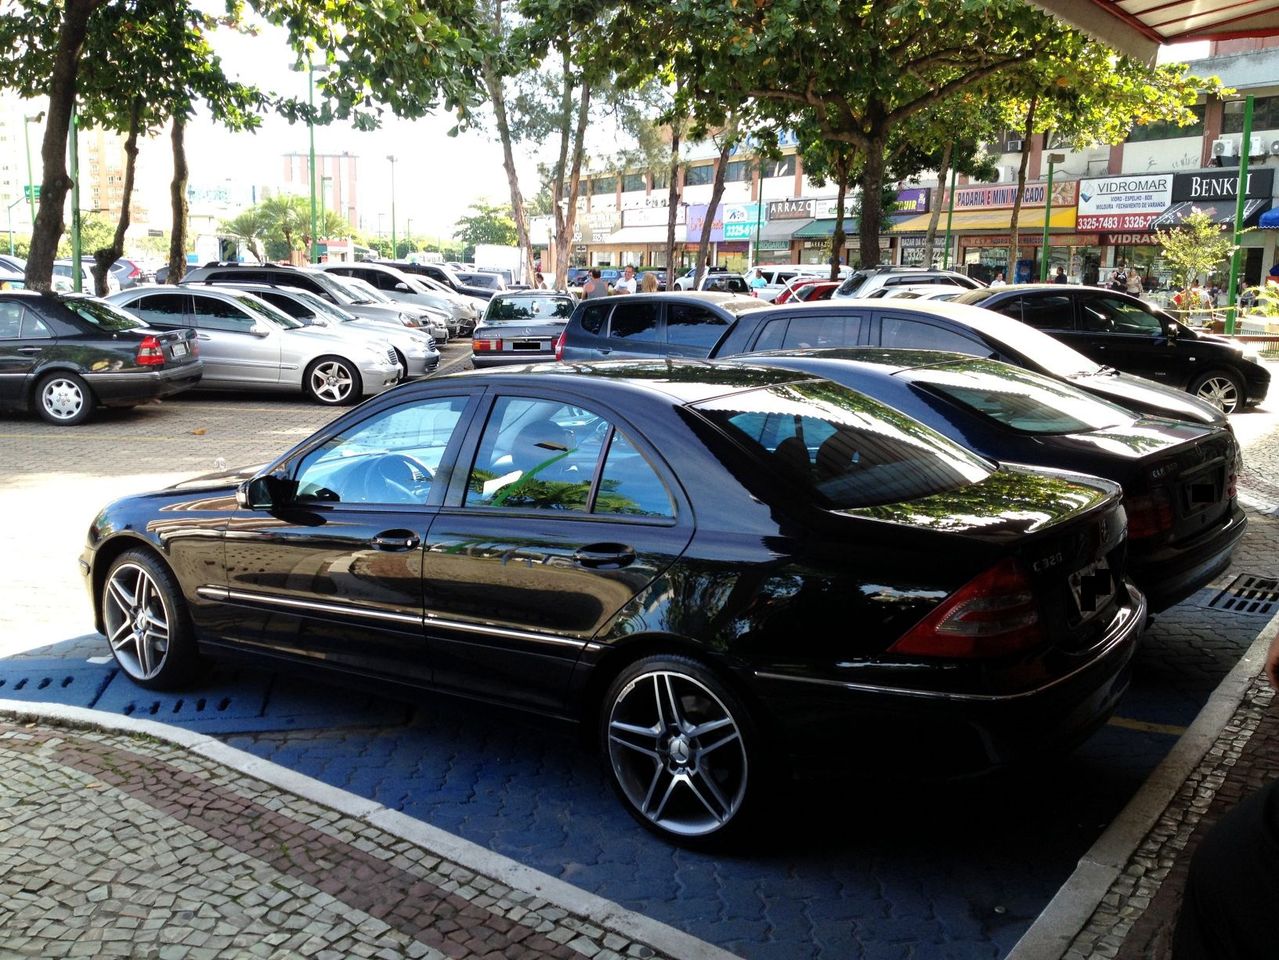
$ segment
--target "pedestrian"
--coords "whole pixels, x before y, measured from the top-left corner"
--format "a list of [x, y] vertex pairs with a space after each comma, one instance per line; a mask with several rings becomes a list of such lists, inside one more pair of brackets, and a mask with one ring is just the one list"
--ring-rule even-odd
[[646, 271], [643, 276], [640, 287], [640, 292], [650, 293], [658, 291], [659, 284], [655, 273], [651, 271]]
[[1124, 267], [1123, 261], [1120, 262], [1111, 278], [1110, 289], [1121, 292], [1126, 292], [1128, 284], [1128, 274]]
[[761, 268], [757, 267], [753, 270], [749, 283], [750, 288], [755, 292], [767, 286], [767, 282], [762, 273]]
[[618, 294], [629, 293], [636, 293], [638, 289], [638, 284], [635, 275], [635, 268], [631, 265], [626, 265], [623, 272], [623, 276], [615, 282], [613, 292]]
[[1143, 287], [1142, 276], [1139, 270], [1134, 268], [1128, 275], [1126, 281], [1126, 291], [1129, 295], [1141, 298], [1143, 292]]
[[994, 279], [990, 282], [989, 286], [993, 288], [996, 287], [1002, 287], [1007, 285], [1003, 271], [998, 271], [995, 275]]
[[541, 272], [535, 272], [535, 283], [534, 285], [535, 289], [547, 289], [547, 285], [544, 276]]
[[583, 299], [591, 299], [606, 296], [609, 292], [606, 284], [601, 278], [601, 270], [597, 267], [591, 269], [590, 273], [583, 286]]
[[1065, 284], [1068, 282], [1064, 267], [1058, 266], [1052, 283], [1059, 284]]
[[[1263, 960], [1274, 957], [1279, 938], [1279, 854], [1279, 779], [1274, 779], [1230, 809], [1203, 835], [1190, 863], [1182, 903], [1173, 934], [1171, 960]], [[1270, 643], [1264, 670], [1272, 688], [1279, 690], [1279, 634]]]

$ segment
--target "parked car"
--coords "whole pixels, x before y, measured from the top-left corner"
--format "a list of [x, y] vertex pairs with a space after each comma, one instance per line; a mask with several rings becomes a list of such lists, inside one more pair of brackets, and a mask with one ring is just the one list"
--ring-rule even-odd
[[473, 363], [476, 368], [516, 363], [555, 360], [554, 342], [562, 332], [578, 301], [570, 295], [544, 291], [503, 292], [494, 296], [475, 331], [472, 341]]
[[394, 267], [366, 262], [330, 262], [317, 265], [319, 269], [342, 276], [363, 280], [391, 301], [408, 303], [430, 308], [443, 314], [446, 322], [445, 338], [459, 336], [468, 325], [474, 311], [464, 305], [455, 297], [438, 293], [427, 288], [414, 277]]
[[1128, 569], [1133, 580], [1146, 595], [1152, 611], [1165, 609], [1207, 585], [1227, 567], [1248, 521], [1236, 498], [1236, 485], [1243, 457], [1230, 427], [1144, 417], [1053, 378], [996, 361], [940, 351], [858, 348], [750, 354], [739, 361], [802, 372], [837, 382], [901, 411], [989, 459], [1069, 470], [1103, 477], [1122, 484], [1128, 521]]
[[249, 284], [226, 286], [250, 293], [301, 323], [328, 328], [342, 335], [355, 335], [377, 342], [390, 343], [406, 378], [417, 378], [427, 375], [438, 366], [440, 356], [434, 341], [427, 333], [382, 321], [363, 319], [308, 292], [291, 288]]
[[816, 280], [810, 277], [801, 277], [792, 281], [771, 301], [776, 304], [829, 300], [842, 281]]
[[25, 275], [26, 263], [25, 259], [5, 254], [0, 254], [0, 267], [13, 273]]
[[112, 274], [116, 279], [119, 285], [119, 289], [127, 289], [140, 284], [149, 282], [146, 272], [142, 265], [135, 261], [127, 258], [120, 258], [113, 263], [110, 269]]
[[273, 264], [244, 264], [221, 261], [194, 268], [186, 273], [181, 282], [183, 286], [214, 286], [220, 284], [253, 283], [302, 289], [368, 319], [396, 321], [407, 327], [418, 328], [425, 326], [423, 318], [429, 315], [428, 308], [380, 302], [352, 293], [343, 279], [320, 270]]
[[579, 721], [594, 733], [622, 805], [643, 825], [673, 841], [695, 843], [746, 830], [763, 797], [795, 770], [895, 763], [933, 775], [988, 769], [1072, 744], [1106, 719], [1123, 691], [1147, 605], [1124, 573], [1124, 517], [1119, 488], [1106, 480], [994, 465], [896, 411], [836, 384], [783, 371], [675, 362], [456, 375], [407, 384], [333, 421], [261, 471], [212, 475], [107, 505], [97, 516], [81, 559], [96, 619], [123, 674], [146, 688], [197, 683], [204, 655], [231, 654], [308, 667], [408, 694], [428, 689], [496, 701]]
[[206, 369], [201, 386], [216, 389], [301, 391], [316, 402], [328, 405], [350, 404], [392, 386], [401, 378], [401, 368], [393, 348], [387, 343], [376, 344], [300, 323], [250, 293], [224, 287], [135, 287], [107, 299], [158, 329], [195, 330]]
[[[55, 278], [65, 278], [70, 289], [74, 289], [75, 267], [71, 259], [60, 259], [53, 262], [53, 274]], [[93, 294], [95, 287], [95, 282], [92, 272], [93, 262], [91, 258], [82, 261], [79, 267], [82, 287], [81, 292], [88, 294]], [[120, 287], [119, 279], [109, 271], [106, 278], [109, 293], [119, 292]]]
[[127, 408], [154, 399], [170, 396], [197, 385], [205, 368], [192, 330], [154, 330], [118, 308], [84, 295], [18, 290], [0, 292], [0, 409], [35, 412], [47, 422], [64, 427], [88, 421], [97, 406]]
[[[676, 278], [674, 284], [674, 290], [693, 291], [696, 279], [696, 268], [689, 268], [681, 275]], [[728, 272], [726, 267], [720, 266], [709, 266], [704, 272], [704, 274], [720, 274]]]
[[[888, 299], [769, 305], [749, 297], [707, 302], [688, 299], [697, 295], [646, 295], [649, 306], [636, 305], [634, 297], [614, 297], [580, 303], [556, 348], [565, 361], [609, 357], [693, 356], [719, 358], [765, 350], [865, 346], [949, 350], [1003, 361], [1064, 380], [1136, 412], [1204, 423], [1223, 423], [1227, 419], [1219, 409], [1179, 390], [1103, 367], [1046, 334], [990, 311], [941, 301]], [[677, 323], [670, 323], [671, 304], [680, 304]]]
[[413, 327], [429, 335], [438, 344], [447, 343], [450, 338], [447, 313], [432, 308], [393, 300], [361, 278], [331, 274], [332, 278], [347, 296], [349, 300], [341, 306], [352, 311], [376, 309], [397, 311], [397, 315], [411, 319]]
[[1246, 355], [1241, 345], [1224, 337], [1196, 331], [1138, 297], [1098, 287], [1073, 285], [1037, 284], [980, 290], [963, 294], [954, 301], [993, 310], [1042, 331], [1101, 364], [1184, 390], [1230, 413], [1258, 404], [1266, 398], [1271, 375], [1263, 365]]
[[[779, 296], [795, 281], [800, 279], [813, 280], [821, 280], [829, 277], [829, 266], [793, 264], [787, 265], [759, 264], [746, 270], [745, 275], [748, 281], [753, 281], [755, 271], [758, 270], [765, 283], [763, 287], [751, 287], [752, 295], [769, 302], [777, 302]], [[850, 268], [846, 266], [840, 266], [840, 278], [847, 276]]]
[[406, 261], [376, 259], [369, 262], [382, 264], [396, 268], [415, 276], [422, 275], [442, 284], [454, 293], [487, 301], [494, 293], [493, 289], [473, 285], [462, 281], [452, 267], [446, 264], [430, 263], [414, 263]]
[[936, 284], [932, 285], [906, 286], [894, 286], [884, 287], [872, 294], [870, 298], [897, 299], [914, 299], [953, 300], [960, 295], [966, 292], [966, 288], [959, 287], [948, 284]]
[[897, 286], [916, 286], [932, 284], [942, 284], [965, 288], [982, 288], [983, 283], [964, 274], [953, 271], [919, 267], [899, 266], [885, 266], [858, 270], [850, 274], [833, 294], [832, 299], [853, 298], [863, 299], [872, 297], [883, 288]]
[[507, 280], [500, 274], [489, 271], [465, 271], [457, 274], [459, 280], [464, 284], [475, 287], [482, 287], [496, 293], [507, 289]]
[[11, 290], [26, 289], [25, 273], [18, 271], [14, 271], [5, 264], [0, 263], [0, 290]]

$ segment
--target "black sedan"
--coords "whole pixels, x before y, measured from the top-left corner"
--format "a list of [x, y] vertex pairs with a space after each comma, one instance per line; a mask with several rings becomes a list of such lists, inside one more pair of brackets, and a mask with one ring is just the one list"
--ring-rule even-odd
[[77, 425], [88, 419], [97, 406], [131, 407], [151, 399], [169, 396], [196, 385], [203, 373], [193, 330], [156, 331], [114, 306], [84, 295], [14, 291], [0, 292], [0, 410], [35, 410], [44, 420], [57, 425]]
[[572, 314], [577, 302], [571, 295], [539, 290], [525, 290], [494, 294], [472, 335], [473, 364], [477, 368], [493, 366], [555, 360], [554, 345]]
[[1139, 298], [1111, 290], [1088, 286], [1044, 284], [1011, 286], [968, 291], [955, 298], [952, 302], [983, 307], [1016, 319], [1052, 336], [1099, 363], [1184, 390], [1230, 413], [1262, 402], [1267, 394], [1271, 375], [1264, 366], [1245, 355], [1240, 345], [1226, 338], [1194, 330]]
[[1157, 612], [1208, 584], [1227, 567], [1246, 526], [1246, 516], [1236, 500], [1236, 482], [1241, 463], [1240, 447], [1229, 427], [1139, 416], [1060, 381], [996, 361], [937, 351], [838, 349], [751, 355], [748, 361], [828, 378], [877, 399], [991, 459], [1072, 470], [1104, 477], [1122, 484], [1129, 524], [1129, 573]]
[[997, 467], [907, 417], [841, 385], [786, 371], [663, 361], [641, 364], [559, 365], [443, 377], [402, 385], [340, 417], [256, 475], [214, 475], [110, 504], [93, 520], [81, 564], [101, 629], [124, 673], [145, 687], [169, 687], [197, 679], [201, 655], [242, 655], [278, 664], [307, 665], [409, 694], [431, 688], [578, 720], [594, 731], [623, 805], [642, 823], [665, 837], [695, 842], [739, 831], [784, 773], [901, 760], [928, 774], [989, 768], [1077, 741], [1108, 716], [1126, 686], [1127, 668], [1146, 617], [1145, 598], [1123, 577], [1125, 516], [1116, 484], [1061, 472]]

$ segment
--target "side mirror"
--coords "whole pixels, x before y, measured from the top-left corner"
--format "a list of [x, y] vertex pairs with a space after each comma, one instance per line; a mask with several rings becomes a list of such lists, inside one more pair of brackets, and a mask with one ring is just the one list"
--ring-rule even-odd
[[252, 325], [249, 332], [253, 335], [262, 338], [269, 336], [272, 332], [272, 327], [269, 325], [260, 321], [256, 321]]
[[267, 474], [254, 477], [241, 483], [237, 489], [237, 502], [240, 507], [251, 510], [266, 510], [286, 504], [293, 498], [296, 490], [296, 483], [279, 476]]
[[1179, 324], [1175, 321], [1167, 322], [1166, 330], [1167, 336], [1171, 339], [1176, 339], [1180, 332]]
[[404, 292], [406, 293], [411, 292], [407, 284], [403, 282], [400, 282], [395, 285], [394, 289], [398, 292]]

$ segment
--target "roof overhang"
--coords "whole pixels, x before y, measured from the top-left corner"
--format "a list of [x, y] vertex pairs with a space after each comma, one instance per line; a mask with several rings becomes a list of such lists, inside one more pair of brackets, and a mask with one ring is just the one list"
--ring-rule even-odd
[[1279, 0], [1032, 0], [1035, 4], [1117, 50], [1143, 62], [1153, 64], [1159, 45], [1199, 40], [1221, 40], [1279, 34]]

